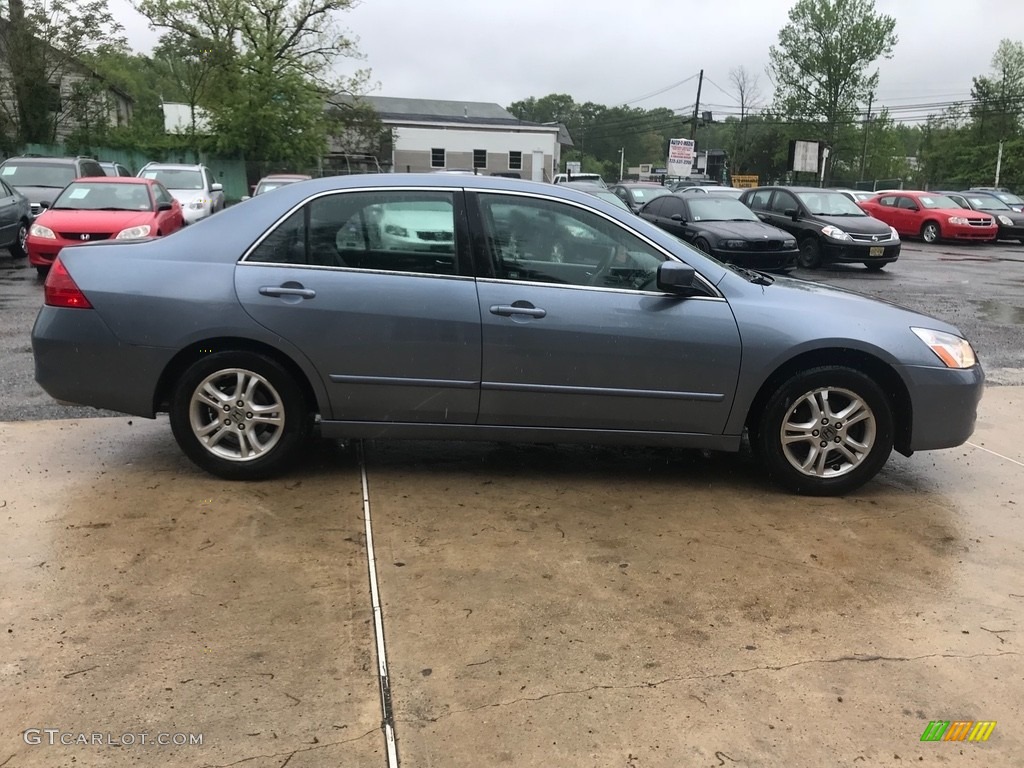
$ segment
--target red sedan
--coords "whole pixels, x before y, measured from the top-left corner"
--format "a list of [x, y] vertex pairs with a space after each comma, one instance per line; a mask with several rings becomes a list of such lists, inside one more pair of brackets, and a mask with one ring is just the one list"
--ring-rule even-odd
[[993, 216], [961, 208], [951, 199], [945, 196], [922, 191], [893, 191], [881, 193], [872, 198], [857, 203], [865, 212], [895, 228], [901, 236], [918, 236], [928, 243], [947, 240], [995, 241], [998, 235], [998, 227]]
[[46, 274], [60, 250], [66, 246], [107, 239], [130, 240], [162, 236], [178, 230], [183, 226], [183, 213], [180, 205], [160, 182], [149, 179], [130, 177], [85, 177], [70, 183], [57, 197], [35, 220], [29, 231], [26, 244], [29, 260], [41, 276]]

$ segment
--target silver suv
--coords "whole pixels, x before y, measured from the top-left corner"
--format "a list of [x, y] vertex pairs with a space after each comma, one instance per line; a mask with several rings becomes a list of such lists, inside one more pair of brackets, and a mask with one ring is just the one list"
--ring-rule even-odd
[[213, 175], [207, 167], [202, 165], [159, 163], [148, 163], [137, 174], [140, 178], [153, 179], [161, 182], [181, 205], [186, 224], [192, 224], [224, 209], [225, 201], [222, 184], [213, 180]]

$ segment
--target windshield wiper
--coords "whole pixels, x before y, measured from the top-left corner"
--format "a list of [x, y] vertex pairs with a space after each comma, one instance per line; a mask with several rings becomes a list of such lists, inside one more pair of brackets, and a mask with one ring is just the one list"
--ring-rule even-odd
[[774, 283], [774, 278], [763, 273], [759, 272], [735, 265], [729, 265], [732, 269], [752, 283], [763, 285], [770, 285]]

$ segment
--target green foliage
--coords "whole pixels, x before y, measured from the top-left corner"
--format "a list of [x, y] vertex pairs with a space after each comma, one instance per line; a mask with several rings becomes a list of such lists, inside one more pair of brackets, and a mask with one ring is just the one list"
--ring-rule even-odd
[[93, 75], [81, 62], [103, 44], [122, 45], [121, 28], [110, 13], [104, 0], [8, 0], [9, 20], [3, 27], [3, 39], [0, 43], [6, 50], [10, 76], [0, 81], [0, 108], [4, 127], [14, 133], [11, 137], [17, 144], [52, 142], [59, 133], [71, 130], [86, 137], [99, 136], [107, 125], [100, 115], [109, 107], [106, 89], [91, 79]]
[[769, 72], [775, 86], [775, 107], [779, 114], [793, 121], [805, 123], [808, 130], [816, 129], [832, 149], [832, 164], [842, 161], [842, 148], [849, 150], [852, 133], [843, 130], [859, 112], [861, 104], [868, 101], [878, 86], [878, 71], [867, 71], [880, 58], [890, 58], [898, 39], [895, 33], [895, 18], [876, 13], [874, 0], [798, 0], [789, 13], [789, 22], [780, 30], [778, 44], [769, 50]]

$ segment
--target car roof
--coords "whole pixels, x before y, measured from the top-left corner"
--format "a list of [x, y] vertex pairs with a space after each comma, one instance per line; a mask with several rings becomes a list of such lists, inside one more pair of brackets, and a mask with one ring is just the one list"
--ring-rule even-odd
[[30, 162], [34, 162], [50, 164], [70, 164], [82, 161], [87, 161], [100, 162], [88, 157], [64, 157], [34, 156], [29, 155], [27, 156], [19, 156], [6, 158], [3, 163], [15, 162], [19, 163]]
[[261, 181], [272, 180], [282, 180], [286, 179], [303, 180], [307, 180], [312, 178], [311, 176], [303, 174], [289, 174], [283, 173], [281, 174], [270, 174], [262, 177]]
[[159, 163], [147, 163], [141, 170], [166, 169], [181, 170], [199, 170], [205, 166], [198, 164]]

